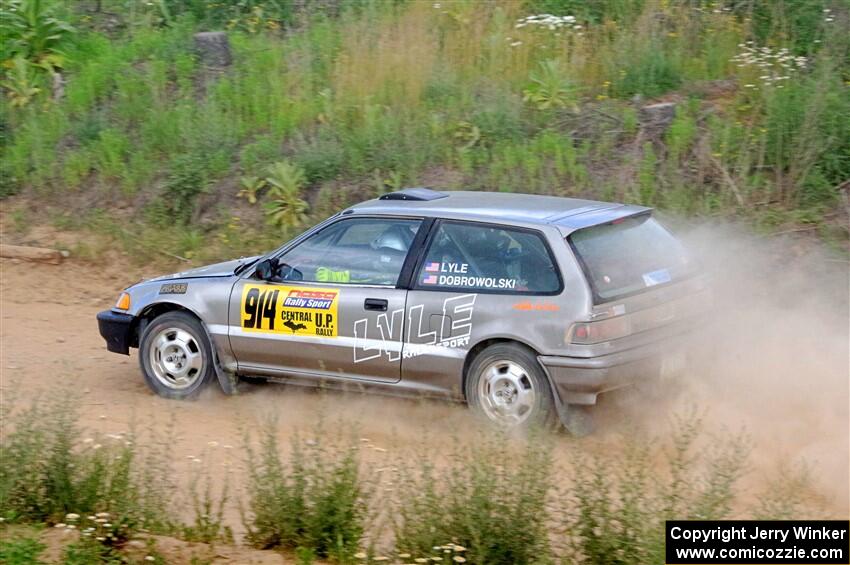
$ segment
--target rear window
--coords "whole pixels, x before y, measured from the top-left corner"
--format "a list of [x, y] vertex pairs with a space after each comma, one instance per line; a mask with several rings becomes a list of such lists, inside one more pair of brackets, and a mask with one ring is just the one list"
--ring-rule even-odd
[[691, 272], [692, 267], [683, 247], [671, 234], [649, 215], [643, 214], [614, 222], [582, 229], [568, 236], [570, 243], [581, 262], [598, 302], [603, 302], [643, 291], [651, 287], [668, 283], [685, 277]]

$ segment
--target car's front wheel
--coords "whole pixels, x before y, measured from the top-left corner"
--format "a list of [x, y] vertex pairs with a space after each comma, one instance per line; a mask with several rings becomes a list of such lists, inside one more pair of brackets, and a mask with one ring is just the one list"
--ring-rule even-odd
[[159, 395], [167, 398], [178, 399], [193, 398], [215, 375], [212, 351], [204, 330], [199, 321], [193, 316], [184, 312], [168, 312], [153, 319], [146, 327], [140, 339], [139, 355], [141, 368], [146, 382], [151, 389]]
[[500, 426], [512, 428], [524, 428], [549, 425], [554, 419], [554, 406], [552, 394], [548, 381], [535, 356], [530, 350], [517, 344], [502, 343], [488, 347], [475, 357], [468, 370], [465, 388], [466, 398], [472, 409]]

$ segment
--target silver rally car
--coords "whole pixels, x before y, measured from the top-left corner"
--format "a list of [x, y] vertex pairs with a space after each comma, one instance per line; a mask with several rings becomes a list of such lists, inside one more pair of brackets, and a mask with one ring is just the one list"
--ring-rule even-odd
[[157, 394], [171, 398], [189, 398], [215, 379], [227, 394], [235, 393], [242, 376], [301, 384], [445, 397], [464, 401], [493, 421], [508, 426], [526, 426], [560, 420], [570, 428], [571, 416], [596, 403], [599, 394], [634, 382], [680, 371], [685, 357], [676, 340], [693, 328], [706, 303], [706, 283], [693, 267], [678, 241], [653, 218], [651, 208], [556, 197], [501, 193], [439, 191], [417, 188], [390, 193], [344, 210], [267, 255], [222, 263], [145, 281], [126, 288], [113, 308], [97, 315], [99, 329], [110, 351], [125, 354], [137, 346], [144, 379]]

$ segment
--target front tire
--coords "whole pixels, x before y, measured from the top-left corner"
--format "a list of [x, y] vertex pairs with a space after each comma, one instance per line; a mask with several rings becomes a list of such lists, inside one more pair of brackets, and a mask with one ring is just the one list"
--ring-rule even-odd
[[216, 376], [211, 346], [199, 320], [190, 314], [178, 311], [166, 313], [155, 318], [147, 325], [140, 339], [139, 356], [141, 368], [147, 385], [160, 396], [172, 399], [184, 399], [193, 398]]
[[514, 428], [548, 427], [554, 420], [554, 401], [548, 381], [533, 352], [519, 344], [502, 343], [488, 347], [476, 356], [468, 370], [465, 388], [467, 402], [474, 411], [501, 427]]

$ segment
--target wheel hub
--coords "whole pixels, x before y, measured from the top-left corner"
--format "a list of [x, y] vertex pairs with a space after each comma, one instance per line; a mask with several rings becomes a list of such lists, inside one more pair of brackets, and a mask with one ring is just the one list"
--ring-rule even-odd
[[492, 420], [503, 425], [511, 426], [521, 424], [530, 416], [534, 409], [536, 398], [536, 393], [533, 382], [526, 369], [516, 362], [508, 360], [494, 362], [485, 367], [479, 380], [478, 394], [484, 413]]
[[204, 365], [203, 356], [197, 339], [189, 332], [180, 328], [168, 328], [159, 332], [153, 339], [150, 350], [150, 364], [155, 377], [164, 385], [173, 389], [183, 389], [189, 387], [202, 376]]

